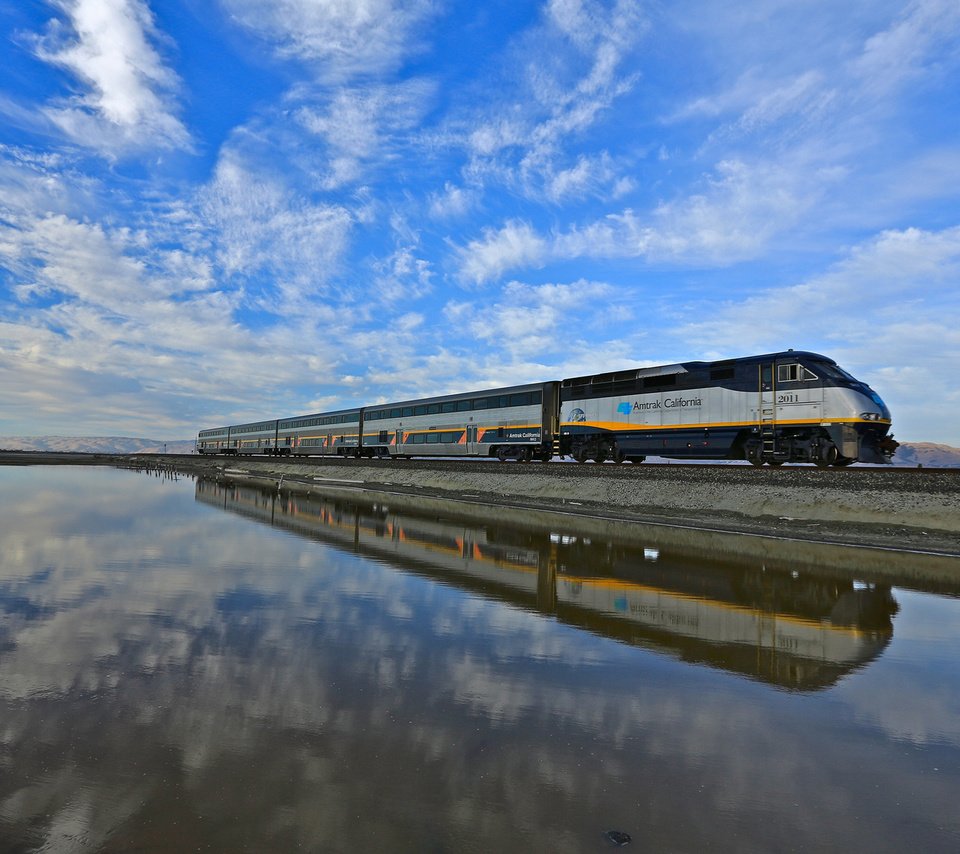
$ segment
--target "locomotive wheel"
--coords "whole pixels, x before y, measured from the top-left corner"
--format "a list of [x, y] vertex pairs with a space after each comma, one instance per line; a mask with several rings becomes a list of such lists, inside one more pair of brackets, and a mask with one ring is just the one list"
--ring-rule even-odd
[[837, 447], [833, 443], [820, 448], [820, 457], [814, 460], [816, 466], [823, 468], [836, 464], [839, 458], [839, 453]]
[[611, 457], [612, 461], [617, 464], [621, 464], [626, 461], [627, 458], [623, 451], [618, 448], [613, 451]]
[[586, 447], [581, 447], [573, 450], [572, 455], [573, 459], [579, 463], [585, 463], [589, 457]]
[[840, 457], [833, 464], [833, 466], [838, 467], [845, 467], [850, 465], [857, 460], [852, 458]]
[[778, 467], [782, 466], [784, 461], [780, 460], [770, 460], [766, 463], [772, 467]]
[[607, 460], [607, 455], [606, 451], [598, 451], [594, 457], [595, 462], [599, 464], [599, 463], [603, 463]]
[[500, 447], [497, 451], [497, 457], [500, 462], [505, 462], [509, 459], [508, 449], [505, 447]]
[[762, 467], [764, 464], [764, 460], [761, 458], [752, 456], [748, 456], [748, 461], [755, 467]]

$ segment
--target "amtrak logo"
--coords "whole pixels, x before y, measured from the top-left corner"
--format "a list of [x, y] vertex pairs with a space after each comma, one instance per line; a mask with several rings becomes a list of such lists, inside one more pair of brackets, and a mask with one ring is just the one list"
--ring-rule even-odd
[[579, 408], [574, 408], [570, 413], [570, 421], [575, 422], [582, 422], [586, 420], [586, 416], [585, 411]]
[[633, 406], [628, 402], [624, 402], [618, 405], [617, 411], [619, 414], [628, 415], [632, 412]]

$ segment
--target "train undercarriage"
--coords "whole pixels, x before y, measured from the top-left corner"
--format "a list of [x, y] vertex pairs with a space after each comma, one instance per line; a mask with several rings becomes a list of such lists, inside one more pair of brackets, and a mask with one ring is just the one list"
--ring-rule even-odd
[[[887, 464], [898, 446], [896, 441], [871, 425], [838, 424], [826, 426], [816, 425], [765, 430], [763, 425], [726, 431], [701, 429], [664, 432], [655, 434], [604, 432], [585, 432], [558, 436], [551, 442], [505, 444], [488, 446], [487, 454], [504, 462], [548, 461], [555, 457], [568, 457], [580, 463], [591, 462], [642, 463], [649, 455], [680, 460], [745, 460], [755, 466], [777, 467], [786, 463], [805, 463], [823, 467], [844, 467], [856, 462]], [[359, 447], [350, 446], [336, 449], [334, 456], [365, 458], [403, 458], [406, 454], [392, 454], [385, 446]], [[293, 456], [295, 451], [285, 446], [266, 446], [253, 449], [221, 448], [214, 452], [225, 455], [258, 454], [282, 457]]]
[[651, 455], [681, 460], [745, 460], [758, 467], [765, 465], [777, 467], [786, 463], [805, 463], [823, 467], [846, 467], [855, 462], [888, 464], [899, 443], [871, 426], [842, 424], [838, 425], [766, 430], [761, 427], [724, 432], [688, 431], [644, 437], [625, 433], [583, 433], [564, 437], [560, 453], [579, 462], [641, 462]]

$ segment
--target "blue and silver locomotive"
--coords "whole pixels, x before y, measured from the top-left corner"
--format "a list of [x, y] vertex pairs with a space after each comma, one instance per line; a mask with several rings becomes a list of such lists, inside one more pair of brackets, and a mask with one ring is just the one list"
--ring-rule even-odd
[[745, 459], [756, 465], [808, 462], [823, 466], [889, 462], [897, 445], [888, 434], [891, 423], [890, 412], [875, 391], [840, 368], [833, 360], [812, 352], [790, 351], [712, 362], [690, 362], [561, 380], [560, 445], [577, 460], [641, 460], [648, 456], [700, 460]]

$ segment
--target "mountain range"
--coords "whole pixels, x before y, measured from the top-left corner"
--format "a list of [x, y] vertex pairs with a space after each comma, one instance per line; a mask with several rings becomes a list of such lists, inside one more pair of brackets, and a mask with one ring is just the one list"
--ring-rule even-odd
[[[196, 442], [192, 439], [161, 440], [127, 437], [73, 437], [43, 436], [39, 437], [0, 437], [0, 450], [10, 450], [120, 454], [153, 453], [189, 454], [194, 452]], [[920, 465], [931, 468], [960, 467], [960, 448], [942, 444], [922, 442], [901, 443], [893, 460], [894, 465], [914, 467]]]
[[39, 437], [0, 437], [0, 450], [14, 450], [67, 453], [93, 453], [116, 454], [154, 453], [186, 454], [193, 453], [195, 449], [195, 439], [161, 440], [127, 437], [75, 437], [41, 436]]

